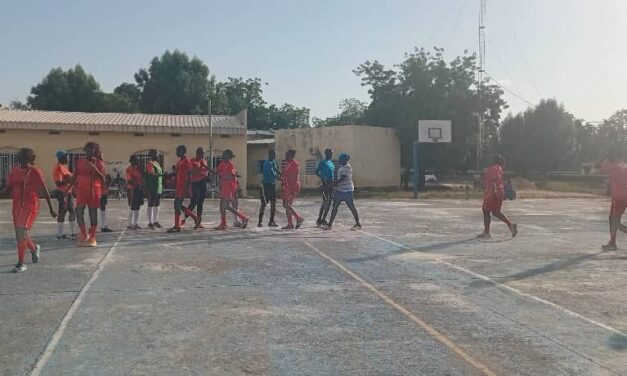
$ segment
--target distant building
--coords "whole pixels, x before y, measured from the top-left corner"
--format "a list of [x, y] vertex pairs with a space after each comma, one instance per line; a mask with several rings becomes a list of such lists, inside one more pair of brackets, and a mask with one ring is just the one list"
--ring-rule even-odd
[[[70, 164], [82, 154], [82, 148], [87, 141], [97, 141], [103, 148], [108, 173], [114, 178], [119, 174], [123, 176], [130, 154], [136, 154], [145, 159], [149, 149], [154, 148], [159, 151], [165, 171], [170, 171], [177, 161], [175, 150], [178, 145], [183, 144], [187, 146], [188, 156], [193, 157], [197, 147], [202, 146], [208, 151], [209, 143], [209, 120], [207, 115], [164, 115], [158, 114], [92, 113], [38, 111], [27, 111], [0, 109], [0, 180], [6, 177], [12, 166], [16, 164], [15, 155], [21, 146], [33, 148], [37, 156], [36, 163], [43, 170], [49, 186], [53, 187], [51, 172], [56, 161], [55, 152], [60, 149], [70, 152]], [[232, 149], [236, 157], [234, 161], [240, 175], [240, 186], [247, 187], [247, 148], [246, 143], [247, 115], [245, 110], [234, 116], [212, 115], [213, 131], [214, 157], [219, 159], [224, 149]]]
[[284, 158], [285, 152], [289, 149], [295, 149], [301, 166], [301, 180], [304, 188], [318, 188], [319, 180], [315, 173], [316, 166], [323, 157], [325, 149], [330, 147], [334, 150], [336, 163], [340, 153], [345, 152], [350, 154], [355, 185], [360, 188], [396, 188], [400, 187], [401, 169], [401, 149], [399, 140], [394, 130], [389, 128], [354, 125], [280, 130], [275, 131], [276, 148], [280, 161]]

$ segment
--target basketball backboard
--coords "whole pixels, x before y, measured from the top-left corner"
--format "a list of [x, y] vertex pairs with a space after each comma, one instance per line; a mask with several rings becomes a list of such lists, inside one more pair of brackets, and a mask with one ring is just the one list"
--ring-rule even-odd
[[418, 126], [418, 143], [448, 143], [452, 142], [451, 125], [451, 120], [420, 120]]

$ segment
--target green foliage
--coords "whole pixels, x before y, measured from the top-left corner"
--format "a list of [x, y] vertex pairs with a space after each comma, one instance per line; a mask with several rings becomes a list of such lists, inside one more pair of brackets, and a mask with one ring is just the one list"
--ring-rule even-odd
[[143, 91], [139, 104], [140, 111], [146, 113], [183, 114], [206, 114], [209, 83], [209, 69], [202, 61], [195, 57], [191, 59], [184, 53], [177, 50], [173, 52], [167, 51], [160, 57], [153, 58], [148, 69], [140, 69], [135, 75], [135, 79], [138, 86]]
[[65, 71], [60, 68], [52, 69], [42, 81], [31, 89], [31, 94], [26, 101], [28, 105], [37, 110], [68, 111], [93, 112], [100, 111], [102, 104], [102, 93], [99, 85], [91, 74], [87, 74], [80, 65], [76, 65], [76, 67]]
[[491, 150], [498, 143], [497, 130], [502, 109], [507, 106], [502, 98], [503, 92], [498, 86], [483, 82], [478, 82], [476, 76], [476, 57], [467, 53], [447, 62], [444, 58], [442, 49], [436, 48], [433, 53], [420, 49], [415, 49], [414, 53], [408, 54], [396, 70], [388, 69], [378, 61], [362, 63], [354, 72], [362, 79], [362, 85], [368, 87], [368, 92], [372, 100], [363, 116], [364, 123], [377, 126], [391, 127], [395, 129], [402, 143], [402, 165], [411, 167], [412, 145], [417, 138], [417, 125], [419, 120], [452, 120], [453, 143], [446, 145], [440, 145], [436, 148], [426, 144], [422, 149], [421, 159], [426, 167], [433, 167], [442, 170], [463, 170], [474, 168], [476, 161], [477, 115], [482, 113], [484, 117], [487, 151]]
[[349, 98], [341, 101], [339, 106], [340, 112], [336, 117], [329, 117], [323, 120], [317, 118], [313, 119], [313, 125], [316, 127], [361, 124], [368, 106], [366, 103], [354, 98]]

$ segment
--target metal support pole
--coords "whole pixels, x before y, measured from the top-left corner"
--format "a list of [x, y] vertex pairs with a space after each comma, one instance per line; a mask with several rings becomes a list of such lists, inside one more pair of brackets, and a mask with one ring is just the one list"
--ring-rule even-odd
[[[209, 96], [208, 103], [208, 114], [209, 136], [209, 164], [211, 171], [215, 170], [213, 152], [213, 135], [212, 112], [212, 104], [211, 97]], [[211, 195], [212, 199], [216, 198], [215, 197], [215, 191], [212, 186]], [[208, 181], [212, 181], [211, 177]]]
[[419, 143], [416, 141], [413, 145], [413, 199], [417, 199], [418, 197], [418, 188], [419, 174], [418, 167], [419, 169], [418, 153]]

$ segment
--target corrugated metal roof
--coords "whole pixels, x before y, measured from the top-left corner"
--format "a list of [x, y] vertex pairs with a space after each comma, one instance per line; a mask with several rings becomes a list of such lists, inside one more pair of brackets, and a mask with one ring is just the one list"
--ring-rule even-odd
[[[48, 130], [115, 132], [142, 132], [198, 134], [208, 134], [209, 121], [207, 115], [178, 115], [156, 114], [122, 113], [96, 113], [18, 110], [0, 109], [0, 129], [25, 129]], [[214, 132], [218, 134], [245, 134], [247, 129], [245, 111], [235, 116], [212, 115], [212, 121]]]

